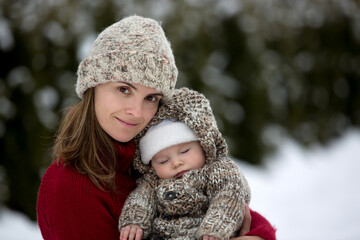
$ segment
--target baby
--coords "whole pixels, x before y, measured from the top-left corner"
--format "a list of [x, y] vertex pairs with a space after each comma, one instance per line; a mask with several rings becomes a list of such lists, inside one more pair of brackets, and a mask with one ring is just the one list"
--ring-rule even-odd
[[209, 102], [202, 94], [185, 88], [177, 91], [171, 102], [161, 107], [158, 113], [150, 123], [151, 127], [144, 134], [140, 134], [139, 147], [134, 162], [134, 167], [144, 174], [138, 182], [138, 186], [128, 197], [119, 220], [120, 240], [145, 239], [198, 239], [209, 240], [228, 239], [233, 236], [241, 226], [244, 216], [245, 204], [250, 202], [250, 192], [246, 180], [234, 162], [227, 157], [227, 146], [217, 127]]

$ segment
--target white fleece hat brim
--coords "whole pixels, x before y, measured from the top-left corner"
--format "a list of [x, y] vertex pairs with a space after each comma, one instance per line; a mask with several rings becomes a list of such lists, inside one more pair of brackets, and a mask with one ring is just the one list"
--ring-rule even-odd
[[162, 150], [175, 145], [188, 142], [197, 141], [198, 139], [197, 135], [185, 124], [181, 122], [166, 119], [157, 125], [150, 128], [147, 132], [140, 140], [139, 144], [141, 159], [144, 164], [148, 164], [155, 155]]

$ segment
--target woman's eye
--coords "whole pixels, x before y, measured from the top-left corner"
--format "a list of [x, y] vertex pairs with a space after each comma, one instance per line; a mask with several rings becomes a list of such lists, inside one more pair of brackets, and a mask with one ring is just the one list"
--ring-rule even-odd
[[127, 94], [131, 92], [130, 91], [127, 87], [120, 87], [118, 88], [120, 92]]
[[146, 99], [151, 102], [156, 102], [158, 100], [157, 97], [153, 96], [147, 96]]

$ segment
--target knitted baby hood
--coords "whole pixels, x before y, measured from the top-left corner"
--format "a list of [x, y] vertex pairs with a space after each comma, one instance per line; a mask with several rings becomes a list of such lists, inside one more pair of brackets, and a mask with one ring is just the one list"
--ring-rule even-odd
[[[226, 142], [219, 130], [208, 99], [202, 94], [196, 91], [185, 88], [176, 89], [172, 99], [168, 102], [160, 107], [159, 111], [148, 125], [135, 139], [136, 144], [139, 145], [139, 141], [150, 127], [156, 125], [165, 119], [176, 119], [185, 124], [197, 135], [201, 145], [205, 152], [206, 158], [206, 162], [209, 163], [221, 157], [226, 157], [228, 149]], [[141, 173], [147, 173], [154, 172], [150, 165], [144, 164], [141, 160], [140, 150], [137, 147], [134, 160], [134, 167]]]
[[178, 72], [170, 45], [161, 26], [154, 20], [138, 16], [130, 16], [108, 27], [102, 32], [98, 36], [93, 45], [88, 57], [81, 62], [78, 69], [78, 78], [76, 86], [76, 92], [81, 99], [84, 93], [87, 89], [103, 83], [121, 81], [143, 84], [143, 85], [154, 88], [160, 91], [164, 94], [164, 100], [171, 98], [175, 87]]

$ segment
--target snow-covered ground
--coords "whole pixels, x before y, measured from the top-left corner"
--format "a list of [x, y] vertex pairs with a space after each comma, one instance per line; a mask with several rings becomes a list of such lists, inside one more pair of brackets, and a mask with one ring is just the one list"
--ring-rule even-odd
[[282, 146], [277, 154], [267, 161], [267, 167], [263, 169], [254, 168], [244, 164], [240, 164], [249, 182], [252, 192], [252, 200], [249, 206], [264, 215], [278, 229], [277, 234], [278, 239], [283, 240], [325, 239], [330, 240], [360, 240], [360, 130], [350, 130], [342, 138], [333, 142], [327, 147], [315, 147], [305, 150], [290, 140], [283, 141]]
[[[305, 240], [319, 239], [334, 240], [360, 240], [360, 234], [360, 174], [360, 130], [350, 130], [340, 139], [335, 141], [327, 147], [315, 147], [305, 150], [291, 140], [284, 140], [280, 143], [282, 147], [273, 157], [269, 158], [265, 168], [256, 168], [243, 163], [239, 165], [249, 181], [252, 192], [252, 199], [250, 207], [264, 215], [278, 229], [276, 237], [280, 240]], [[36, 224], [30, 221], [22, 215], [0, 206], [0, 238], [6, 240], [38, 240], [42, 239]]]

